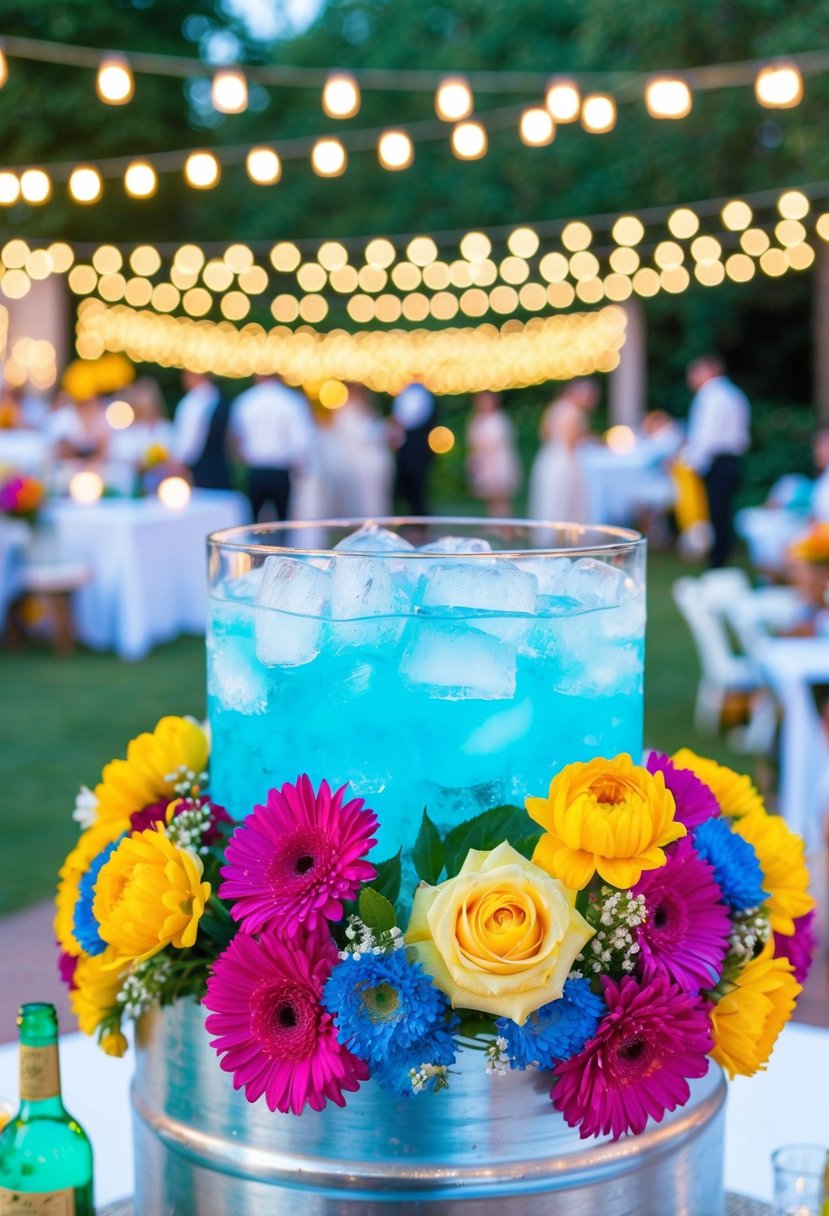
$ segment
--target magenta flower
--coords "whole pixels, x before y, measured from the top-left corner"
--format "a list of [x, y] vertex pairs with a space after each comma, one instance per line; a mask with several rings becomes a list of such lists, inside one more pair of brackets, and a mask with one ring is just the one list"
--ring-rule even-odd
[[581, 1052], [557, 1064], [551, 1099], [571, 1127], [579, 1126], [581, 1138], [611, 1134], [615, 1140], [628, 1131], [638, 1134], [644, 1130], [649, 1117], [659, 1123], [665, 1114], [688, 1101], [690, 1091], [687, 1079], [702, 1077], [708, 1069], [707, 1053], [712, 1047], [711, 1024], [707, 1006], [660, 975], [642, 985], [628, 975], [617, 984], [607, 976], [601, 981], [608, 1010], [593, 1038], [587, 1042]]
[[807, 980], [817, 948], [817, 938], [813, 927], [817, 909], [813, 908], [803, 916], [794, 919], [794, 935], [786, 935], [774, 932], [774, 952], [776, 957], [786, 957], [792, 965], [795, 978], [802, 986]]
[[58, 974], [60, 979], [70, 990], [74, 990], [75, 986], [74, 981], [74, 976], [78, 960], [76, 956], [72, 956], [61, 950], [58, 955], [57, 964]]
[[376, 815], [358, 798], [343, 804], [344, 786], [333, 794], [324, 780], [316, 794], [308, 777], [303, 774], [297, 782], [269, 792], [265, 806], [257, 805], [228, 842], [220, 896], [233, 902], [232, 914], [246, 932], [254, 933], [267, 926], [293, 933], [301, 926], [313, 931], [320, 923], [342, 919], [344, 900], [354, 899], [362, 884], [377, 876], [374, 867], [361, 858], [375, 845]]
[[715, 986], [721, 974], [728, 947], [731, 919], [711, 866], [696, 853], [687, 836], [668, 849], [666, 864], [660, 869], [644, 872], [632, 894], [644, 896], [647, 918], [635, 931], [640, 953], [642, 975], [646, 981], [660, 974], [675, 981], [682, 989], [692, 993]]
[[321, 1005], [322, 989], [338, 956], [335, 945], [319, 933], [301, 933], [293, 940], [282, 942], [276, 932], [266, 932], [259, 939], [239, 932], [214, 965], [202, 1003], [211, 1011], [205, 1022], [222, 1069], [233, 1074], [234, 1089], [244, 1088], [248, 1102], [255, 1102], [264, 1094], [269, 1110], [299, 1115], [306, 1105], [319, 1112], [328, 1101], [345, 1106], [344, 1092], [354, 1092], [369, 1075], [367, 1066], [339, 1043], [332, 1017]]
[[661, 772], [664, 777], [666, 788], [673, 794], [676, 805], [676, 820], [682, 823], [690, 830], [706, 820], [720, 815], [720, 808], [714, 793], [691, 770], [677, 768], [668, 756], [655, 752], [650, 753], [647, 762], [647, 768], [650, 773]]

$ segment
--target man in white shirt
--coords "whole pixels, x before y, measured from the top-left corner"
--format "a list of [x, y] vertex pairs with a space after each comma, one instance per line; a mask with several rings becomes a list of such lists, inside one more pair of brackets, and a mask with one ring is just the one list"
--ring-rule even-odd
[[750, 405], [744, 393], [726, 377], [723, 361], [716, 354], [706, 354], [689, 364], [686, 373], [688, 387], [695, 393], [689, 410], [687, 443], [682, 459], [704, 479], [709, 505], [709, 512], [714, 538], [709, 557], [710, 567], [715, 568], [725, 565], [733, 547], [732, 502], [740, 481], [740, 458], [750, 447]]
[[199, 488], [226, 489], [231, 488], [231, 476], [226, 447], [229, 416], [229, 405], [216, 384], [208, 375], [185, 370], [182, 374], [182, 382], [186, 390], [175, 411], [172, 450], [177, 460], [191, 470], [194, 484]]
[[271, 503], [279, 521], [288, 518], [292, 474], [305, 468], [311, 460], [315, 442], [314, 428], [308, 404], [303, 394], [286, 386], [276, 374], [258, 377], [253, 387], [240, 394], [232, 404], [230, 419], [231, 446], [248, 470], [248, 492], [255, 521], [265, 505]]

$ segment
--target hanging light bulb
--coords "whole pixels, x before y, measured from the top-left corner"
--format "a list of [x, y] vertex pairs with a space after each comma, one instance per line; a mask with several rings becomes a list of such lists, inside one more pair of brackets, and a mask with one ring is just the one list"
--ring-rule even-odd
[[3, 46], [0, 43], [0, 88], [4, 86], [8, 79], [8, 65], [7, 60]]
[[103, 190], [101, 175], [94, 166], [78, 166], [72, 172], [69, 179], [68, 187], [70, 195], [74, 201], [88, 206], [98, 201], [101, 196]]
[[134, 92], [134, 80], [132, 72], [126, 59], [119, 55], [107, 55], [100, 64], [96, 78], [96, 90], [99, 100], [108, 105], [125, 105], [132, 99]]
[[337, 73], [330, 76], [325, 84], [322, 95], [322, 108], [328, 117], [339, 119], [346, 119], [355, 116], [359, 111], [361, 103], [361, 95], [358, 81], [349, 73]]
[[548, 87], [545, 100], [545, 104], [551, 116], [556, 123], [564, 123], [573, 122], [578, 118], [581, 104], [580, 92], [578, 86], [574, 81], [566, 80], [553, 80]]
[[646, 107], [651, 117], [662, 119], [681, 119], [690, 113], [692, 106], [692, 95], [687, 83], [680, 78], [661, 77], [651, 80], [646, 87], [645, 96]]
[[801, 71], [796, 64], [780, 63], [764, 67], [758, 74], [755, 81], [755, 96], [759, 104], [767, 108], [791, 108], [799, 104], [803, 96], [803, 83]]
[[476, 121], [459, 122], [453, 129], [451, 140], [452, 149], [456, 157], [461, 159], [472, 160], [481, 158], [486, 154], [488, 145], [487, 133], [482, 124]]
[[152, 197], [156, 193], [158, 182], [157, 174], [152, 165], [145, 161], [133, 161], [126, 169], [124, 177], [124, 186], [127, 194], [131, 197], [141, 199]]
[[414, 147], [411, 139], [405, 131], [399, 130], [390, 130], [383, 133], [378, 142], [378, 158], [382, 166], [389, 170], [402, 170], [407, 168], [412, 164], [414, 157]]
[[10, 171], [0, 171], [0, 205], [5, 206], [10, 206], [17, 202], [21, 193], [21, 184], [16, 174]]
[[259, 185], [268, 185], [276, 183], [281, 178], [281, 164], [279, 156], [272, 148], [265, 146], [251, 148], [246, 157], [246, 170], [251, 181]]
[[220, 179], [220, 167], [216, 157], [209, 151], [195, 151], [188, 156], [184, 167], [185, 179], [191, 187], [199, 189], [209, 189], [214, 187]]
[[547, 109], [540, 107], [532, 107], [524, 110], [521, 116], [519, 127], [519, 135], [524, 144], [531, 147], [537, 147], [549, 145], [555, 137], [555, 124]]
[[581, 120], [583, 128], [589, 132], [595, 134], [607, 133], [615, 127], [617, 114], [615, 101], [612, 96], [601, 94], [593, 94], [584, 98], [581, 110]]
[[435, 103], [436, 112], [439, 118], [447, 122], [457, 122], [467, 117], [472, 113], [474, 106], [474, 100], [472, 92], [468, 84], [462, 77], [452, 77], [443, 81], [436, 92]]
[[311, 154], [311, 162], [313, 170], [317, 175], [324, 177], [335, 177], [344, 173], [347, 167], [347, 155], [344, 147], [339, 140], [332, 138], [324, 138], [316, 141]]
[[246, 78], [242, 70], [223, 68], [214, 73], [211, 86], [211, 104], [216, 111], [226, 114], [239, 114], [244, 112], [248, 105], [248, 91]]
[[20, 183], [21, 194], [24, 200], [30, 204], [37, 205], [45, 203], [51, 195], [51, 182], [49, 176], [44, 170], [37, 168], [31, 168], [24, 171], [21, 176]]

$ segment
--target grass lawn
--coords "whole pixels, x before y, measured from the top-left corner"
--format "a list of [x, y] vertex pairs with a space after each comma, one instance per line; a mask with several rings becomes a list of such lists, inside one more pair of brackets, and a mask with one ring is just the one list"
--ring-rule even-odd
[[[70, 816], [79, 784], [95, 785], [104, 762], [124, 752], [127, 741], [142, 730], [151, 728], [162, 714], [203, 714], [205, 702], [203, 639], [188, 638], [159, 649], [142, 662], [128, 665], [111, 656], [80, 652], [69, 659], [56, 659], [50, 651], [0, 652], [0, 741], [0, 810], [4, 835], [0, 887], [0, 914], [52, 895], [59, 865], [78, 833]], [[647, 744], [669, 752], [684, 744], [744, 769], [744, 759], [730, 756], [723, 741], [697, 738], [691, 728], [691, 715], [698, 668], [689, 633], [670, 600], [671, 581], [687, 570], [672, 556], [657, 554], [650, 558], [645, 737]]]

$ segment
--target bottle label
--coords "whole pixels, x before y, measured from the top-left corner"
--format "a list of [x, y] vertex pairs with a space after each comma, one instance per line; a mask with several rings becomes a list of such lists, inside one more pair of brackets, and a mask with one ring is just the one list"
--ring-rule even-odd
[[60, 1084], [57, 1046], [36, 1047], [20, 1044], [20, 1101], [37, 1101], [55, 1097], [60, 1094]]
[[75, 1216], [76, 1211], [74, 1189], [70, 1188], [46, 1192], [21, 1192], [0, 1186], [0, 1216], [23, 1216], [29, 1214], [51, 1216]]

